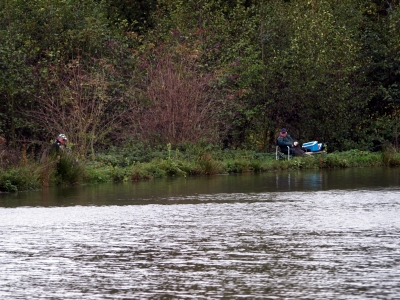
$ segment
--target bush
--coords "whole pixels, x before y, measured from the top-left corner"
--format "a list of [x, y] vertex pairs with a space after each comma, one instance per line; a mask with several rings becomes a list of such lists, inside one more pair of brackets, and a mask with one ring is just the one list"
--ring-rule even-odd
[[75, 159], [72, 154], [65, 153], [61, 153], [58, 158], [50, 158], [50, 160], [56, 160], [55, 172], [56, 182], [58, 184], [74, 184], [78, 183], [83, 176], [84, 170], [82, 166]]
[[85, 182], [93, 184], [99, 183], [108, 182], [112, 180], [112, 167], [108, 166], [102, 166], [102, 164], [97, 164], [95, 165], [86, 167], [82, 178]]
[[176, 176], [183, 176], [187, 174], [184, 171], [179, 168], [179, 164], [175, 162], [175, 161], [171, 159], [166, 159], [168, 160], [161, 160], [160, 163], [160, 168], [165, 171], [166, 175], [169, 176], [173, 177]]
[[7, 192], [16, 192], [18, 191], [18, 187], [15, 185], [9, 180], [5, 180], [5, 181], [0, 183], [0, 191]]
[[40, 175], [40, 168], [33, 164], [28, 164], [28, 165], [20, 167], [13, 168], [3, 172], [0, 176], [0, 191], [5, 192], [14, 192], [28, 190], [33, 190], [41, 188]]
[[157, 167], [154, 165], [150, 163], [139, 163], [132, 166], [131, 173], [131, 179], [135, 181], [140, 180], [147, 180], [153, 178], [160, 178], [165, 176], [165, 172], [161, 170]]
[[396, 154], [396, 149], [390, 144], [384, 144], [382, 148], [382, 155], [381, 153], [382, 160], [385, 165], [390, 166], [398, 165], [398, 158]]
[[124, 182], [130, 180], [131, 180], [131, 171], [126, 168], [122, 168], [117, 166], [112, 169], [112, 171], [111, 176], [113, 181], [116, 182]]
[[161, 152], [151, 148], [148, 144], [138, 141], [132, 141], [119, 148], [115, 147], [111, 147], [106, 151], [102, 153], [97, 154], [94, 161], [101, 162], [106, 165], [109, 165], [122, 167], [126, 167], [138, 162], [142, 163], [145, 162], [149, 162], [155, 158], [166, 158], [167, 154], [166, 152]]
[[225, 170], [229, 173], [240, 173], [249, 172], [250, 170], [250, 166], [248, 160], [244, 158], [236, 158], [234, 159], [228, 159], [225, 163]]
[[198, 160], [198, 164], [200, 168], [200, 172], [203, 174], [208, 175], [212, 175], [220, 173], [223, 171], [223, 167], [221, 163], [220, 162], [213, 159], [212, 154], [208, 153], [209, 154], [204, 154], [199, 157]]

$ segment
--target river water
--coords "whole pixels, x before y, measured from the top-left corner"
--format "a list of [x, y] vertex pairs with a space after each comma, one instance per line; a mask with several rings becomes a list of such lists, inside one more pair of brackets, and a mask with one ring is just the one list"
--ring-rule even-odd
[[324, 170], [218, 176], [89, 186], [0, 195], [0, 299], [400, 299], [400, 168], [373, 169]]

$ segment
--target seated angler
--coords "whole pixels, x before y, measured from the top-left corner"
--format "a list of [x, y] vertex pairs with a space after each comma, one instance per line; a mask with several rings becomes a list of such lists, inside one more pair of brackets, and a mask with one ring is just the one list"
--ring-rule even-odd
[[300, 148], [298, 141], [297, 141], [288, 134], [286, 128], [282, 128], [277, 139], [277, 144], [280, 148], [282, 153], [288, 154], [288, 150], [290, 155], [297, 156], [302, 156], [304, 155], [304, 151]]

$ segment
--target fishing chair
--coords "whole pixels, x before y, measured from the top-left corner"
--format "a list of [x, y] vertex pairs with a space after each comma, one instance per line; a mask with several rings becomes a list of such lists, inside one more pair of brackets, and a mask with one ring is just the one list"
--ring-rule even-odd
[[288, 153], [286, 154], [281, 151], [280, 146], [276, 146], [276, 160], [286, 160], [284, 159], [290, 160], [291, 155], [290, 154], [290, 148], [291, 147], [287, 146], [288, 150]]

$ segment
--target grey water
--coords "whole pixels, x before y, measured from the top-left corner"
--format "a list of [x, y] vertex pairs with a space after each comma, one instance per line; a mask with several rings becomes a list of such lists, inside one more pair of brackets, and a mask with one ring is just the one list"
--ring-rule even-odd
[[400, 168], [366, 168], [362, 169], [300, 171], [199, 177], [49, 189], [41, 191], [0, 195], [0, 299], [400, 299]]

